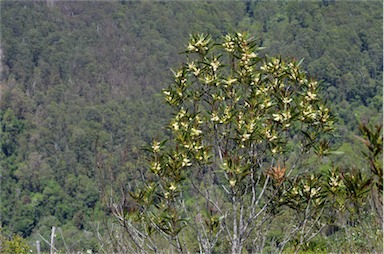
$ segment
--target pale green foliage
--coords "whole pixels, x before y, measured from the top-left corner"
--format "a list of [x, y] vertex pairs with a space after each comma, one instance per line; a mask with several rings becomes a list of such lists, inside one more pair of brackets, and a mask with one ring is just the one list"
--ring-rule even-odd
[[2, 235], [0, 235], [0, 252], [6, 254], [15, 254], [15, 253], [19, 254], [23, 254], [32, 253], [31, 249], [23, 238], [18, 235], [14, 235], [11, 239], [8, 239]]
[[[328, 143], [323, 140], [333, 128], [333, 121], [329, 109], [320, 99], [318, 82], [309, 78], [296, 61], [287, 62], [279, 57], [262, 59], [257, 55], [258, 48], [254, 40], [244, 33], [227, 34], [221, 43], [215, 44], [208, 35], [192, 35], [186, 51], [187, 61], [174, 71], [174, 83], [163, 91], [166, 100], [176, 111], [169, 125], [173, 138], [169, 145], [156, 141], [148, 149], [152, 155], [149, 168], [151, 175], [146, 184], [132, 195], [142, 209], [134, 214], [141, 222], [148, 235], [155, 231], [173, 242], [180, 252], [186, 248], [178, 235], [187, 224], [199, 244], [200, 249], [208, 253], [214, 249], [218, 241], [229, 243], [233, 253], [240, 253], [245, 244], [256, 245], [256, 239], [253, 244], [246, 242], [255, 229], [261, 227], [266, 218], [270, 218], [268, 207], [273, 204], [272, 200], [283, 193], [280, 183], [302, 164], [299, 159], [289, 165], [285, 164], [294, 151], [300, 159], [312, 149], [320, 156], [328, 153]], [[185, 205], [185, 195], [200, 195], [206, 200], [206, 205], [199, 204], [189, 207]], [[304, 185], [306, 200], [317, 202], [314, 198], [320, 190], [315, 187], [307, 191]], [[272, 168], [280, 167], [285, 169], [276, 180], [276, 174], [265, 174]], [[286, 145], [294, 140], [295, 147]], [[202, 217], [206, 218], [202, 224]], [[287, 166], [291, 167], [285, 172]]]

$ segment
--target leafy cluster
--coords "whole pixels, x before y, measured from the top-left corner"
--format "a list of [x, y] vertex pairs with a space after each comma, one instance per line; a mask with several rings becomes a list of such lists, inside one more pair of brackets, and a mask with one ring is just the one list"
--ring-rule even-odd
[[[150, 176], [144, 187], [131, 195], [142, 208], [135, 215], [142, 219], [146, 228], [155, 228], [165, 237], [176, 241], [175, 246], [183, 250], [178, 234], [193, 219], [189, 216], [200, 217], [200, 210], [205, 210], [212, 206], [215, 211], [209, 219], [210, 223], [202, 224], [205, 234], [195, 228], [195, 233], [203, 243], [201, 248], [210, 253], [217, 242], [219, 234], [227, 234], [233, 253], [240, 252], [246, 241], [260, 222], [270, 216], [266, 212], [272, 201], [281, 190], [280, 185], [270, 185], [270, 176], [280, 184], [296, 169], [302, 166], [300, 159], [293, 163], [287, 163], [294, 149], [301, 155], [309, 154], [312, 147], [320, 155], [327, 154], [328, 148], [325, 139], [333, 129], [333, 118], [328, 107], [323, 103], [318, 94], [319, 87], [317, 82], [309, 78], [296, 61], [286, 62], [280, 58], [260, 58], [257, 53], [260, 49], [254, 40], [244, 33], [227, 34], [222, 42], [215, 44], [210, 37], [202, 34], [192, 36], [185, 53], [188, 61], [174, 72], [174, 83], [163, 91], [166, 101], [173, 107], [175, 114], [169, 125], [173, 135], [170, 146], [165, 146], [165, 142], [154, 141], [151, 147]], [[183, 197], [196, 194], [202, 196], [210, 206], [197, 208], [185, 206]], [[215, 195], [222, 196], [222, 205], [215, 199]], [[310, 189], [308, 198], [312, 199], [315, 189]], [[270, 191], [271, 197], [265, 198], [264, 193]], [[292, 141], [296, 144], [293, 148], [287, 145]], [[284, 173], [279, 168], [280, 162], [284, 167]], [[285, 173], [286, 166], [291, 168]], [[272, 175], [269, 171], [276, 168]]]
[[18, 235], [15, 235], [9, 239], [1, 233], [0, 238], [0, 249], [1, 253], [8, 254], [18, 253], [19, 254], [27, 254], [32, 252], [31, 248], [30, 247], [27, 243], [25, 239]]

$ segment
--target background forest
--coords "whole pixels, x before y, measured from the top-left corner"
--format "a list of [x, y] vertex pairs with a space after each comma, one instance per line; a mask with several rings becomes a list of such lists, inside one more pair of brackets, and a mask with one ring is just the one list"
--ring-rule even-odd
[[[246, 31], [256, 38], [257, 45], [265, 48], [259, 55], [280, 55], [287, 59], [303, 59], [302, 66], [312, 77], [322, 81], [322, 93], [338, 120], [332, 146], [340, 152], [329, 157], [328, 167], [356, 168], [369, 172], [369, 165], [362, 154], [365, 148], [362, 142], [357, 138], [359, 122], [375, 125], [382, 123], [383, 54], [382, 1], [316, 1], [182, 1], [168, 2], [146, 1], [93, 2], [83, 1], [1, 1], [0, 93], [1, 147], [0, 154], [1, 186], [0, 221], [1, 233], [5, 239], [17, 234], [33, 245], [36, 240], [49, 239], [52, 225], [60, 228], [55, 245], [61, 251], [100, 251], [114, 222], [105, 194], [105, 186], [112, 186], [108, 191], [118, 196], [122, 193], [128, 194], [127, 183], [139, 177], [138, 169], [147, 167], [142, 148], [155, 138], [161, 140], [171, 133], [164, 127], [171, 117], [170, 109], [165, 105], [161, 91], [171, 83], [171, 68], [177, 68], [183, 56], [178, 53], [184, 51], [191, 33], [210, 33], [216, 40], [229, 32]], [[367, 251], [366, 240], [357, 230], [349, 247]], [[382, 232], [372, 219], [369, 234], [375, 244], [382, 239]], [[317, 244], [329, 249], [337, 238], [329, 238], [331, 243], [319, 239]], [[42, 243], [42, 249], [48, 252], [49, 246]]]

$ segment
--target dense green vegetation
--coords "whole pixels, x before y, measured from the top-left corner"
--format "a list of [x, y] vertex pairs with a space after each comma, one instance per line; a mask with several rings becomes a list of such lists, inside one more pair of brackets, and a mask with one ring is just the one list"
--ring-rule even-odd
[[[382, 123], [382, 72], [383, 68], [382, 47], [382, 3], [378, 1], [348, 3], [336, 1], [299, 2], [291, 1], [269, 2], [258, 1], [230, 2], [153, 2], [149, 1], [115, 2], [60, 2], [1, 1], [1, 69], [0, 92], [1, 148], [0, 155], [1, 184], [0, 225], [4, 236], [20, 235], [31, 242], [49, 238], [52, 225], [63, 229], [57, 234], [56, 247], [61, 250], [88, 250], [99, 251], [106, 239], [113, 220], [105, 194], [107, 190], [129, 204], [129, 197], [122, 197], [122, 193], [128, 194], [132, 180], [141, 177], [140, 170], [146, 167], [142, 147], [150, 143], [152, 139], [162, 140], [169, 135], [169, 130], [163, 127], [172, 116], [160, 93], [171, 81], [171, 68], [176, 68], [184, 56], [177, 54], [185, 49], [190, 33], [208, 33], [216, 40], [229, 32], [245, 30], [255, 37], [257, 45], [266, 48], [258, 53], [262, 56], [279, 54], [288, 59], [303, 60], [301, 65], [314, 79], [323, 80], [321, 92], [338, 119], [335, 135], [331, 142], [333, 147], [345, 153], [331, 156], [323, 171], [339, 165], [344, 171], [361, 170], [364, 178], [369, 176], [370, 164], [361, 152], [366, 148], [357, 137], [359, 121], [375, 124]], [[352, 251], [370, 251], [380, 238], [381, 230], [367, 205], [361, 207], [364, 220], [348, 230], [355, 233], [346, 239], [340, 232], [328, 241], [320, 238], [307, 249], [337, 250], [343, 242]], [[43, 250], [48, 251], [49, 245], [42, 245]], [[371, 242], [366, 240], [367, 234], [372, 236]], [[345, 225], [351, 222], [338, 220]]]

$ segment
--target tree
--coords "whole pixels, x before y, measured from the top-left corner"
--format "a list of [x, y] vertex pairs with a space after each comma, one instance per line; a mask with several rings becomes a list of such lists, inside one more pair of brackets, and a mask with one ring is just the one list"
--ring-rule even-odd
[[327, 252], [334, 252], [342, 248], [351, 252], [365, 253], [376, 252], [383, 253], [381, 241], [383, 237], [382, 230], [383, 221], [382, 216], [383, 199], [382, 191], [383, 187], [382, 160], [382, 156], [383, 138], [381, 125], [372, 126], [371, 124], [359, 123], [360, 136], [354, 136], [363, 143], [359, 149], [365, 159], [364, 166], [350, 165], [343, 163], [325, 172], [322, 177], [323, 181], [322, 188], [323, 195], [328, 201], [326, 205], [325, 212], [329, 218], [328, 226], [325, 231], [328, 238], [328, 243]]
[[[263, 240], [256, 232], [263, 231], [281, 207], [289, 202], [286, 198], [293, 187], [299, 176], [311, 170], [311, 166], [305, 163], [311, 153], [326, 155], [329, 151], [328, 142], [323, 139], [334, 127], [329, 108], [319, 99], [319, 85], [304, 72], [297, 61], [287, 62], [280, 58], [267, 57], [263, 59], [258, 56], [255, 40], [244, 33], [227, 34], [221, 43], [214, 43], [210, 36], [202, 35], [191, 36], [186, 53], [187, 61], [174, 72], [174, 83], [163, 91], [166, 100], [176, 112], [168, 127], [174, 136], [168, 143], [155, 140], [149, 150], [151, 155], [150, 166], [143, 183], [130, 193], [136, 204], [136, 208], [127, 211], [115, 203], [112, 210], [141, 251], [160, 251], [157, 241], [162, 238], [167, 239], [178, 252], [185, 253], [190, 246], [184, 238], [190, 236], [198, 242], [198, 252], [211, 253], [219, 248], [230, 248], [232, 253], [241, 253], [244, 247], [260, 252]], [[307, 216], [309, 210], [315, 210], [314, 202], [318, 202], [316, 189], [303, 184], [304, 191], [309, 193], [303, 208]], [[301, 244], [305, 242], [301, 237]]]
[[372, 185], [370, 189], [372, 192], [372, 196], [374, 209], [380, 219], [381, 225], [383, 222], [383, 209], [382, 211], [383, 203], [383, 169], [382, 160], [383, 142], [382, 125], [377, 125], [374, 127], [360, 122], [359, 127], [359, 131], [363, 137], [355, 136], [363, 142], [368, 151], [362, 151], [363, 156], [365, 157], [369, 164], [371, 171]]

